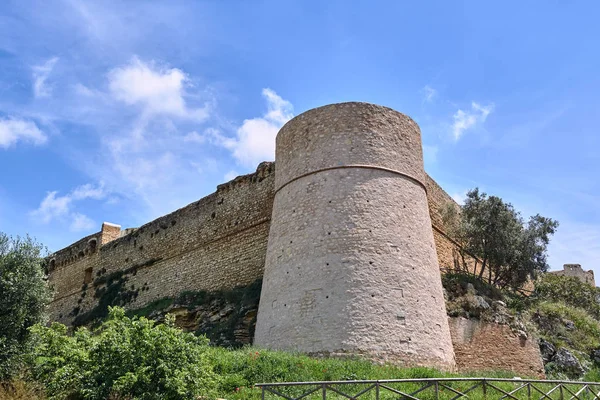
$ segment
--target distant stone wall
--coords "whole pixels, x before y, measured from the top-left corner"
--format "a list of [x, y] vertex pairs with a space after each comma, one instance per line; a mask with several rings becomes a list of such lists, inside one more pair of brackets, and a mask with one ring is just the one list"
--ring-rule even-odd
[[185, 290], [222, 290], [248, 285], [262, 277], [273, 201], [274, 163], [262, 163], [254, 174], [246, 175], [219, 186], [216, 192], [179, 210], [159, 218], [123, 236], [118, 226], [105, 224], [101, 232], [91, 235], [52, 255], [49, 261], [49, 280], [55, 291], [55, 298], [50, 307], [52, 319], [71, 324], [75, 318], [88, 312], [100, 303], [109, 304], [123, 303], [130, 308], [136, 308], [161, 297], [175, 296]]
[[522, 338], [515, 334], [508, 325], [503, 325], [459, 317], [460, 318], [448, 318], [458, 372], [513, 371], [516, 376], [545, 378], [544, 368], [537, 340], [533, 338]]
[[564, 264], [562, 271], [550, 271], [549, 273], [557, 275], [564, 276], [574, 277], [580, 280], [593, 286], [596, 286], [594, 274], [593, 270], [583, 271], [581, 264]]

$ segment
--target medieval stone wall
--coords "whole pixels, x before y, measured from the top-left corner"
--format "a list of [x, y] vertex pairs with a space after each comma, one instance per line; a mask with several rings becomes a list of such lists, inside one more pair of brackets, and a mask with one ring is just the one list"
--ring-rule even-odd
[[[121, 230], [113, 225], [104, 224], [102, 232], [89, 236], [54, 254], [50, 261], [50, 281], [55, 290], [55, 298], [51, 306], [52, 319], [69, 323], [76, 317], [89, 311], [105, 296], [117, 291], [111, 295], [122, 297], [129, 307], [138, 307], [158, 298], [176, 295], [187, 290], [221, 290], [247, 285], [262, 277], [273, 197], [274, 164], [264, 163], [258, 167], [256, 173], [237, 178], [229, 183], [219, 186], [217, 192], [183, 208], [155, 220], [123, 236], [119, 236], [114, 230]], [[106, 243], [101, 242], [103, 236], [108, 238]], [[119, 284], [118, 288], [109, 287]], [[95, 239], [96, 245], [92, 248]]]
[[513, 371], [515, 376], [545, 378], [544, 368], [537, 340], [531, 337], [527, 338], [521, 337], [512, 331], [510, 326], [486, 322], [474, 319], [460, 318], [449, 318], [450, 329], [458, 370], [462, 372]]

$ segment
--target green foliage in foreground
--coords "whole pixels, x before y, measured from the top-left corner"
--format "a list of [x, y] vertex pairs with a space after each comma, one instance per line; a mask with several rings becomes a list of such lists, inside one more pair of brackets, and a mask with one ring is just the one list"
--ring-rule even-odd
[[112, 308], [108, 319], [93, 333], [84, 328], [77, 330], [73, 336], [68, 335], [66, 326], [55, 323], [49, 329], [38, 324], [32, 330], [36, 344], [31, 357], [31, 369], [33, 378], [43, 383], [46, 388], [49, 399], [88, 399], [99, 400], [108, 398], [157, 399], [191, 399], [200, 394], [212, 397], [219, 385], [219, 377], [214, 373], [208, 357], [208, 340], [180, 330], [174, 327], [172, 317], [165, 324], [157, 325], [152, 321], [144, 318], [136, 319], [126, 318], [123, 308]]
[[21, 363], [21, 359], [26, 349], [29, 336], [28, 328], [42, 320], [45, 307], [50, 298], [50, 293], [44, 279], [44, 272], [42, 266], [42, 255], [43, 247], [30, 238], [11, 238], [0, 231], [0, 380], [4, 379], [18, 371]]
[[[209, 346], [206, 338], [183, 332], [172, 325], [172, 318], [165, 324], [158, 325], [145, 318], [128, 318], [122, 308], [112, 308], [108, 320], [92, 333], [83, 327], [70, 336], [65, 325], [55, 323], [49, 328], [38, 325], [31, 329], [35, 339], [35, 347], [30, 358], [31, 378], [45, 387], [49, 399], [195, 399], [199, 398], [260, 399], [260, 391], [251, 386], [258, 382], [417, 378], [451, 376], [435, 370], [426, 368], [403, 368], [387, 365], [377, 365], [359, 359], [315, 359], [304, 355], [255, 349], [251, 347], [235, 350]], [[513, 377], [512, 373], [485, 375], [492, 376]]]

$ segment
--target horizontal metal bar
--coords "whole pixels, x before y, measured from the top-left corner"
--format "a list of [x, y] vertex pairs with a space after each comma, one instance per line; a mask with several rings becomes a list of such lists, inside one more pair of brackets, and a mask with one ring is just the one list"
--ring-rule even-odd
[[258, 383], [253, 386], [262, 387], [291, 386], [318, 385], [348, 385], [359, 384], [404, 383], [449, 382], [473, 382], [477, 381], [498, 382], [509, 382], [523, 384], [531, 383], [536, 384], [563, 384], [596, 386], [600, 386], [600, 382], [569, 381], [557, 380], [535, 380], [527, 379], [495, 378], [471, 377], [463, 378], [427, 378], [405, 379], [368, 380], [323, 381], [297, 382]]

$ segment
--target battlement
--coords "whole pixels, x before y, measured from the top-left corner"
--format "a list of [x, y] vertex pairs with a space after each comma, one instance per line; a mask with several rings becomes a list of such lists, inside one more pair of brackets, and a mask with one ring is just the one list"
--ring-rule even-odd
[[99, 248], [105, 244], [118, 238], [121, 234], [121, 227], [115, 224], [104, 222], [99, 232], [89, 235], [66, 247], [50, 255], [47, 259], [48, 272], [50, 273], [58, 268], [62, 268], [84, 258], [96, 254]]
[[583, 282], [591, 285], [596, 286], [594, 274], [593, 270], [584, 271], [580, 264], [563, 264], [563, 271], [550, 271], [549, 273], [562, 276], [566, 276], [573, 277], [577, 278]]

